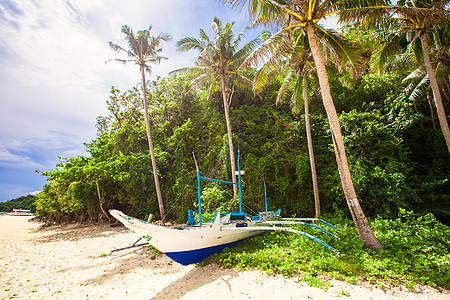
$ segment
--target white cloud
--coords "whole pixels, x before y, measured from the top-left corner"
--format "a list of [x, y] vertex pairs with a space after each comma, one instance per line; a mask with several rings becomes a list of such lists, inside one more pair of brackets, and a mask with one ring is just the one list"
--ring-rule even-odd
[[[172, 70], [192, 65], [197, 52], [193, 51], [185, 53], [176, 51], [175, 42], [185, 36], [198, 36], [200, 27], [212, 35], [210, 25], [216, 14], [225, 22], [237, 21], [234, 28], [236, 33], [249, 23], [247, 17], [210, 0], [132, 0], [128, 1], [118, 0], [0, 0], [0, 110], [2, 114], [0, 121], [0, 184], [6, 184], [13, 167], [33, 172], [35, 168], [48, 169], [53, 168], [58, 156], [68, 157], [85, 154], [83, 143], [95, 138], [95, 116], [106, 114], [106, 103], [111, 85], [123, 90], [129, 89], [141, 81], [137, 66], [131, 64], [126, 66], [112, 62], [105, 64], [105, 60], [122, 57], [107, 46], [109, 41], [127, 47], [121, 32], [122, 25], [129, 24], [136, 32], [153, 24], [152, 34], [157, 35], [164, 30], [173, 36], [172, 42], [162, 44], [164, 54], [169, 60], [153, 66], [153, 75], [147, 79], [153, 80], [157, 75], [164, 76]], [[16, 191], [37, 190], [42, 182], [41, 177], [36, 184], [26, 183], [17, 183], [21, 188]], [[21, 177], [15, 172], [14, 177]], [[1, 167], [8, 168], [5, 172]]]
[[5, 167], [9, 168], [13, 167], [18, 168], [33, 168], [37, 169], [45, 167], [44, 166], [32, 160], [31, 158], [24, 155], [16, 154], [11, 153], [8, 149], [1, 149], [0, 147], [0, 167]]
[[79, 155], [86, 154], [84, 145], [79, 142], [80, 138], [69, 133], [56, 131], [49, 131], [34, 137], [29, 137], [21, 139], [4, 138], [0, 148], [0, 167], [7, 168], [22, 168], [48, 170], [56, 164], [59, 156], [64, 157], [74, 157]]

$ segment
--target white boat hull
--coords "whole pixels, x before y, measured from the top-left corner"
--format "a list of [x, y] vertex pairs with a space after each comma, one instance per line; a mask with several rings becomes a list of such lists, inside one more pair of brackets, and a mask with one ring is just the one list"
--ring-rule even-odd
[[[217, 222], [213, 224], [198, 226], [160, 226], [130, 217], [117, 210], [109, 210], [112, 215], [121, 222], [129, 229], [135, 232], [148, 241], [150, 245], [162, 252], [175, 261], [181, 264], [186, 265], [199, 262], [211, 255], [219, 252], [228, 247], [232, 247], [246, 239], [263, 233], [265, 229], [251, 228], [254, 230], [239, 230], [234, 223], [222, 225]], [[233, 228], [237, 230], [226, 230]]]

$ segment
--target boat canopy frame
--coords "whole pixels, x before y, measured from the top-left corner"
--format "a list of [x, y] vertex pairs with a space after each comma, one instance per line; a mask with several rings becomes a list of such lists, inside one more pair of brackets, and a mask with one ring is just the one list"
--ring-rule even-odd
[[198, 206], [199, 224], [201, 227], [203, 218], [202, 214], [201, 197], [201, 185], [200, 183], [202, 179], [204, 180], [221, 183], [227, 184], [236, 185], [238, 186], [239, 196], [239, 214], [244, 214], [242, 210], [242, 193], [241, 182], [240, 159], [240, 150], [238, 150], [237, 169], [238, 167], [238, 183], [237, 183], [221, 180], [210, 178], [203, 176], [200, 175], [198, 164], [194, 152], [192, 153], [193, 155], [194, 160], [196, 169], [197, 183], [198, 197]]
[[[229, 215], [237, 219], [241, 218], [244, 222], [249, 221], [253, 221], [259, 224], [260, 226], [256, 227], [237, 226], [236, 228], [224, 228], [220, 230], [253, 230], [276, 231], [282, 231], [300, 234], [319, 243], [336, 253], [339, 254], [337, 250], [316, 237], [304, 232], [288, 227], [279, 227], [275, 225], [304, 225], [315, 228], [332, 237], [338, 240], [341, 240], [338, 236], [316, 225], [307, 222], [320, 222], [334, 229], [338, 229], [336, 227], [325, 221], [317, 218], [279, 218], [281, 210], [280, 209], [275, 212], [269, 212], [267, 205], [267, 191], [265, 179], [263, 178], [264, 187], [265, 213], [271, 213], [272, 217], [276, 216], [276, 220], [267, 220], [264, 215], [252, 216], [242, 211], [242, 195], [241, 182], [240, 159], [240, 150], [238, 150], [237, 169], [238, 167], [238, 183], [210, 178], [200, 175], [198, 164], [194, 152], [192, 152], [196, 168], [198, 197], [198, 211], [199, 221], [198, 226], [203, 226], [203, 218], [210, 220], [202, 215], [201, 192], [201, 180], [205, 180], [215, 182], [234, 185], [238, 185], [239, 195], [239, 212], [220, 213], [216, 212], [213, 223], [219, 218]], [[195, 221], [194, 212], [191, 210], [188, 211], [188, 225], [192, 226], [197, 225]], [[267, 226], [261, 226], [262, 225], [269, 225]]]

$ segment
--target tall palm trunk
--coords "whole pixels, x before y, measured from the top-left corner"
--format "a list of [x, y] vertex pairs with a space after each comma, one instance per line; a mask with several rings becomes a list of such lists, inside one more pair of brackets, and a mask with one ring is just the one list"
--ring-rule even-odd
[[161, 194], [158, 175], [157, 171], [156, 162], [152, 141], [150, 129], [150, 124], [148, 115], [147, 92], [146, 88], [145, 71], [141, 66], [142, 81], [143, 85], [144, 107], [144, 113], [148, 143], [152, 162], [152, 166], [155, 184], [160, 213], [162, 221], [165, 222], [165, 216], [163, 202]]
[[344, 193], [357, 230], [360, 237], [365, 243], [366, 247], [373, 248], [382, 249], [383, 247], [377, 239], [369, 225], [357, 198], [354, 188], [349, 169], [340, 126], [336, 110], [331, 95], [324, 59], [315, 36], [315, 29], [313, 24], [307, 24], [306, 30], [312, 54], [316, 65], [323, 102], [328, 118], [330, 125], [338, 168]]
[[[221, 78], [222, 92], [224, 107], [226, 121], [229, 146], [230, 156], [231, 167], [232, 177], [232, 182], [236, 183], [237, 182], [235, 173], [236, 169], [234, 155], [234, 149], [232, 139], [232, 133], [231, 124], [229, 116], [229, 106], [226, 93], [226, 80], [224, 75], [222, 73]], [[237, 193], [237, 186], [233, 185], [234, 196], [236, 197]]]
[[432, 67], [430, 58], [429, 54], [427, 36], [426, 31], [419, 34], [421, 40], [424, 59], [424, 63], [427, 71], [427, 73], [433, 93], [434, 98], [440, 124], [446, 143], [449, 152], [450, 154], [450, 132], [445, 112], [440, 93], [438, 84]]
[[309, 114], [309, 104], [307, 82], [307, 74], [308, 73], [304, 72], [303, 77], [303, 91], [305, 111], [305, 118], [306, 128], [307, 140], [310, 162], [312, 179], [313, 183], [313, 188], [315, 204], [315, 217], [318, 218], [320, 217], [320, 202], [319, 193], [315, 163], [311, 132]]

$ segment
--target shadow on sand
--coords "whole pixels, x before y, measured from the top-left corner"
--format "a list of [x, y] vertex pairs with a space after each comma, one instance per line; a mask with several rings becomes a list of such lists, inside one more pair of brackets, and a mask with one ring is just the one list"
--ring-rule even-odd
[[114, 268], [110, 269], [104, 269], [102, 274], [93, 277], [85, 281], [85, 285], [100, 285], [104, 283], [114, 281], [121, 282], [121, 278], [126, 275], [132, 273], [136, 270], [143, 270], [142, 274], [150, 275], [155, 274], [167, 275], [182, 272], [183, 266], [176, 264], [163, 254], [156, 254], [151, 247], [146, 246], [132, 250], [127, 250], [126, 253], [112, 256], [108, 258], [108, 261], [114, 263]]
[[[227, 286], [230, 292], [232, 288], [229, 280], [239, 276], [239, 273], [229, 269], [224, 269], [214, 263], [203, 266], [199, 264], [191, 269], [174, 262], [166, 256], [153, 251], [148, 245], [143, 247], [133, 248], [107, 255], [80, 254], [83, 260], [83, 264], [75, 264], [62, 265], [55, 272], [62, 273], [92, 272], [91, 276], [82, 281], [81, 285], [90, 286], [99, 286], [112, 282], [123, 282], [131, 274], [138, 272], [138, 281], [153, 280], [158, 277], [176, 274], [183, 276], [160, 289], [156, 289], [157, 294], [152, 299], [165, 300], [178, 299], [199, 288], [215, 282], [216, 285]], [[45, 234], [36, 238], [32, 242], [36, 244], [43, 244], [61, 241], [76, 242], [82, 240], [90, 240], [93, 244], [100, 238], [118, 236], [129, 230], [124, 227], [111, 227], [107, 224], [93, 226], [70, 224], [38, 230]], [[69, 247], [78, 247], [75, 242]]]
[[[220, 279], [219, 283], [225, 283], [228, 287], [230, 293], [232, 292], [229, 280], [234, 277], [238, 277], [239, 273], [229, 269], [220, 268], [217, 264], [212, 263], [205, 266], [197, 266], [182, 277], [165, 287], [156, 295], [151, 300], [170, 300], [179, 299], [189, 293], [201, 287], [214, 282], [219, 279]], [[208, 298], [214, 298], [218, 295], [208, 295]]]
[[121, 233], [128, 230], [123, 226], [117, 226], [111, 227], [111, 224], [90, 225], [70, 224], [66, 224], [68, 225], [63, 225], [45, 228], [36, 230], [43, 232], [48, 232], [48, 233], [34, 240], [39, 243], [43, 243], [59, 241], [76, 241], [88, 238], [92, 238], [109, 236]]

